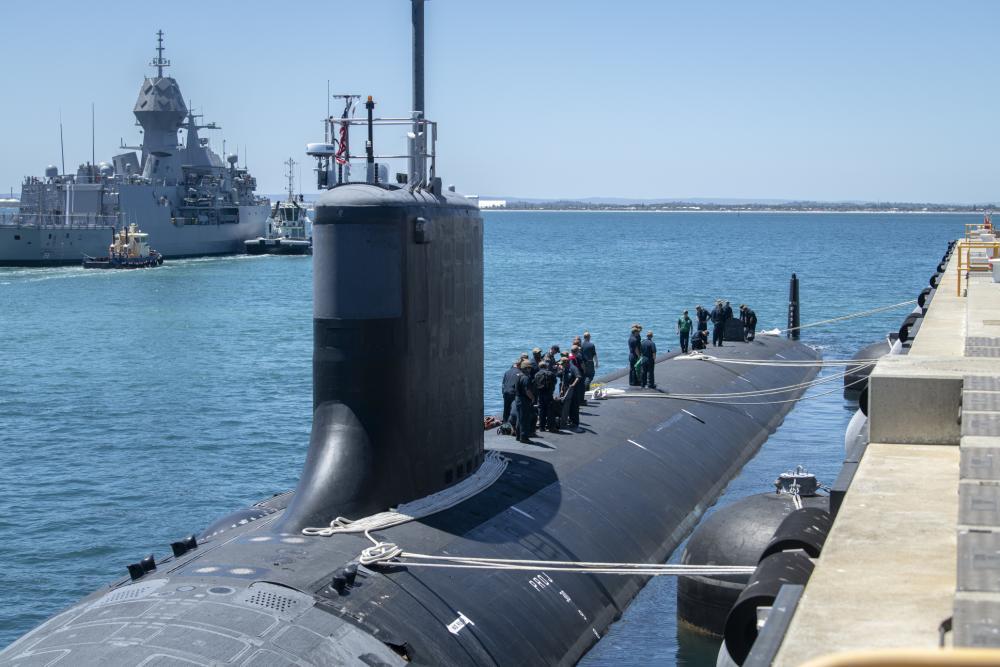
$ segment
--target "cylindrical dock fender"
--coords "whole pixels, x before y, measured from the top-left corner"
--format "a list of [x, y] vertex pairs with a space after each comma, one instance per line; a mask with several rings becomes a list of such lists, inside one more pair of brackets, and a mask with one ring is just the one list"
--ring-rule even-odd
[[859, 408], [852, 417], [845, 432], [844, 442], [845, 454], [851, 451], [854, 446], [859, 442], [866, 442], [868, 437], [866, 430], [867, 422], [867, 387], [859, 398]]
[[775, 532], [772, 538], [761, 555], [761, 561], [774, 554], [796, 550], [802, 550], [812, 558], [818, 558], [823, 545], [833, 523], [832, 518], [827, 510], [816, 507], [804, 507], [786, 516]]
[[917, 303], [923, 314], [926, 314], [934, 294], [936, 290], [926, 286], [919, 294], [917, 298]]
[[[867, 387], [867, 381], [873, 366], [860, 364], [847, 366], [844, 378], [844, 394], [847, 399], [854, 399]], [[864, 360], [877, 359], [891, 352], [891, 346], [887, 339], [882, 340], [865, 346], [853, 355], [852, 360]]]
[[[782, 522], [795, 511], [792, 495], [771, 492], [749, 496], [717, 510], [700, 524], [689, 540], [682, 555], [681, 562], [689, 564], [739, 565], [753, 565], [758, 563], [761, 554]], [[750, 575], [686, 575], [678, 578], [677, 589], [677, 612], [679, 624], [700, 633], [722, 637], [727, 615], [748, 582]], [[804, 496], [800, 499], [805, 506], [826, 509], [829, 503], [826, 496]]]
[[899, 339], [902, 343], [906, 343], [911, 337], [919, 326], [919, 324], [923, 317], [922, 310], [918, 307], [915, 311], [906, 316], [899, 330]]
[[731, 657], [737, 664], [742, 665], [749, 653], [757, 637], [757, 608], [771, 606], [782, 586], [788, 584], [805, 585], [814, 567], [808, 555], [800, 551], [775, 553], [762, 560], [751, 577], [749, 583], [737, 600], [726, 621], [724, 636], [725, 647]]

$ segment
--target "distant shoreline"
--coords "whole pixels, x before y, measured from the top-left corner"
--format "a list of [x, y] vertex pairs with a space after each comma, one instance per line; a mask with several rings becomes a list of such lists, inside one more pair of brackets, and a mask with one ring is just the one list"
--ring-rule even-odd
[[984, 209], [966, 210], [943, 209], [939, 210], [907, 210], [903, 209], [889, 210], [867, 209], [793, 209], [781, 208], [767, 209], [763, 208], [755, 209], [662, 209], [626, 207], [620, 208], [605, 207], [599, 208], [540, 208], [498, 207], [481, 209], [481, 212], [509, 212], [528, 213], [547, 212], [570, 213], [605, 213], [609, 212], [634, 213], [693, 214], [715, 213], [738, 214], [776, 213], [789, 214], [826, 214], [909, 215], [982, 215], [992, 212]]

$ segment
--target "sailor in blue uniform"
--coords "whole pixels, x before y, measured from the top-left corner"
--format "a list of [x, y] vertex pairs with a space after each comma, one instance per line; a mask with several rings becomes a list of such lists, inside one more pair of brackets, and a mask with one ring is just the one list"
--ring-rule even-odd
[[521, 373], [518, 367], [519, 362], [515, 361], [511, 368], [507, 370], [503, 377], [502, 384], [502, 392], [504, 405], [502, 422], [506, 423], [509, 422], [512, 405], [516, 397], [516, 391], [517, 380]]
[[692, 343], [695, 350], [704, 349], [707, 341], [707, 336], [709, 312], [700, 305], [696, 305], [696, 340]]
[[589, 391], [591, 383], [596, 373], [596, 369], [599, 365], [597, 354], [596, 346], [591, 340], [591, 335], [589, 331], [585, 331], [583, 335], [583, 341], [581, 344], [581, 354], [583, 358], [583, 364], [585, 379], [584, 391]]
[[723, 342], [725, 321], [724, 307], [721, 300], [717, 300], [715, 306], [711, 312], [711, 318], [713, 323], [712, 342], [712, 346], [723, 346]]
[[734, 313], [729, 301], [728, 300], [723, 303], [723, 324], [722, 335], [720, 339], [720, 344], [722, 343], [725, 337], [725, 333], [728, 326], [728, 322], [734, 317]]
[[521, 362], [520, 367], [522, 372], [518, 378], [516, 386], [516, 398], [514, 407], [517, 417], [518, 441], [525, 443], [529, 442], [529, 435], [533, 430], [533, 414], [532, 405], [534, 398], [530, 375], [531, 363], [526, 359]]
[[639, 386], [639, 378], [635, 366], [639, 358], [639, 350], [641, 342], [641, 338], [640, 333], [642, 329], [641, 325], [637, 324], [633, 324], [628, 342], [629, 354], [629, 386]]
[[556, 384], [556, 376], [550, 369], [549, 361], [543, 360], [539, 365], [539, 372], [535, 375], [534, 382], [538, 407], [538, 428], [542, 430], [556, 430], [554, 426], [554, 416], [550, 414], [553, 398], [553, 394]]
[[655, 377], [654, 373], [655, 369], [656, 345], [653, 341], [653, 331], [648, 331], [646, 335], [646, 339], [641, 342], [640, 351], [643, 362], [641, 366], [642, 370], [642, 376], [640, 379], [640, 384], [643, 388], [647, 387], [651, 389], [656, 388]]
[[740, 318], [744, 326], [745, 341], [750, 342], [754, 340], [757, 321], [757, 317], [754, 311], [749, 307], [744, 304], [741, 304], [740, 309]]

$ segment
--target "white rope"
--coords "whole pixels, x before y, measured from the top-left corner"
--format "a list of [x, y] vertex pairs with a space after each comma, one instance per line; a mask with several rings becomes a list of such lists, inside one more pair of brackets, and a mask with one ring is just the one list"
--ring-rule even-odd
[[467, 557], [422, 554], [407, 552], [394, 543], [377, 541], [366, 533], [375, 545], [362, 551], [358, 561], [365, 566], [390, 566], [502, 570], [537, 571], [575, 573], [654, 576], [671, 575], [722, 575], [751, 574], [756, 568], [752, 566], [672, 564], [535, 560]]
[[906, 301], [865, 311], [863, 311], [829, 319], [806, 324], [795, 327], [791, 327], [787, 329], [779, 330], [779, 333], [786, 333], [790, 331], [798, 330], [865, 316], [899, 308], [903, 306], [912, 305], [916, 303], [916, 299]]
[[[671, 399], [701, 403], [739, 406], [740, 405], [773, 405], [791, 403], [818, 398], [844, 390], [838, 387], [831, 390], [797, 398], [767, 401], [713, 400], [709, 399], [688, 397], [666, 393], [627, 393], [615, 397], [640, 398], [650, 398]], [[845, 389], [865, 381], [869, 378], [865, 377], [843, 385]]]
[[[788, 393], [802, 389], [807, 389], [839, 380], [853, 373], [856, 369], [846, 371], [829, 375], [804, 382], [774, 388], [742, 391], [744, 392], [724, 392], [708, 394], [698, 394], [670, 393], [671, 396], [689, 398], [747, 398]], [[869, 366], [874, 364], [865, 364]]]
[[[725, 392], [705, 394], [690, 394], [667, 392], [661, 394], [631, 393], [623, 389], [612, 387], [601, 387], [592, 394], [595, 399], [614, 398], [648, 397], [656, 395], [673, 398], [694, 400], [701, 399], [711, 400], [716, 399], [743, 398], [749, 398], [783, 394], [801, 390], [805, 390], [839, 380], [857, 371], [851, 368], [850, 370], [818, 378], [808, 381], [774, 388], [742, 391], [744, 392]], [[874, 365], [874, 361], [861, 365], [862, 368]]]
[[476, 472], [457, 484], [431, 495], [400, 505], [395, 509], [355, 520], [337, 517], [326, 527], [307, 527], [302, 529], [303, 534], [311, 536], [330, 536], [340, 533], [357, 533], [383, 529], [428, 516], [450, 508], [466, 500], [492, 485], [505, 471], [509, 460], [497, 452], [491, 450], [486, 455], [483, 463]]
[[697, 361], [707, 361], [725, 364], [759, 366], [786, 367], [825, 367], [860, 366], [877, 363], [880, 359], [840, 359], [818, 360], [764, 360], [725, 358], [698, 352], [684, 356], [674, 357], [678, 360]]

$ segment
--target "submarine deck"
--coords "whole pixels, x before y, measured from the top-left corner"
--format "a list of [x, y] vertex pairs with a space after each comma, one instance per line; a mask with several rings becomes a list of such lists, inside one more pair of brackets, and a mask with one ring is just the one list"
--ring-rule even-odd
[[873, 370], [869, 390], [870, 439], [816, 566], [794, 611], [773, 663], [782, 666], [799, 665], [817, 657], [844, 652], [902, 648], [937, 649], [940, 624], [953, 616], [953, 633], [946, 635], [947, 644], [956, 647], [1000, 647], [1000, 501], [1000, 339], [1000, 284], [992, 282], [988, 273], [971, 273], [958, 292], [958, 260], [962, 241], [950, 259], [908, 355], [884, 357]]
[[[184, 660], [200, 664], [329, 664], [333, 663], [402, 664], [404, 659], [417, 664], [574, 664], [619, 616], [648, 578], [636, 576], [413, 568], [406, 566], [359, 568], [356, 582], [339, 591], [333, 585], [334, 574], [372, 543], [360, 533], [311, 537], [274, 530], [292, 494], [282, 494], [215, 524], [195, 550], [159, 561], [157, 568], [133, 582], [124, 579], [98, 591], [0, 652], [0, 664], [61, 656], [78, 663], [140, 663], [151, 658]], [[416, 553], [532, 559], [622, 562], [664, 562], [732, 478], [781, 422], [792, 404], [707, 403], [660, 398], [667, 392], [714, 394], [793, 385], [815, 377], [816, 367], [740, 366], [668, 355], [656, 365], [660, 393], [629, 389], [625, 377], [604, 379], [623, 394], [586, 406], [581, 413], [582, 432], [549, 434], [528, 445], [489, 433], [485, 445], [506, 454], [510, 463], [501, 478], [482, 492], [439, 514], [376, 532], [376, 537]], [[814, 361], [816, 352], [803, 345], [777, 337], [761, 336], [752, 344], [732, 344], [712, 352], [717, 358]]]

